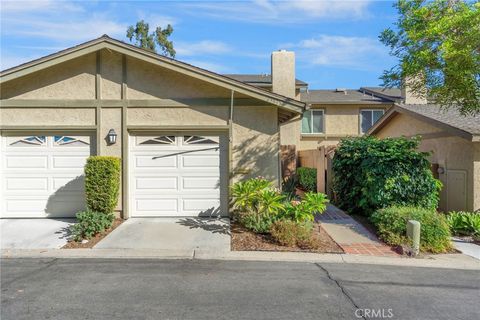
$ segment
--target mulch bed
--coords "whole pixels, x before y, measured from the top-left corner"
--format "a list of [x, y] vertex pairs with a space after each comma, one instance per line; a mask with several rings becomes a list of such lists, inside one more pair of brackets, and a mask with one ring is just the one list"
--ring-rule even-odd
[[231, 226], [231, 251], [270, 251], [293, 252], [303, 252], [326, 253], [344, 253], [340, 246], [335, 242], [331, 238], [321, 226], [320, 224], [315, 224], [314, 229], [314, 235], [315, 239], [319, 245], [317, 249], [312, 250], [308, 249], [303, 249], [297, 246], [291, 247], [283, 246], [279, 244], [269, 235], [257, 234], [246, 229], [236, 222], [232, 221]]
[[68, 241], [66, 245], [61, 248], [63, 249], [70, 249], [87, 248], [91, 248], [94, 246], [104, 238], [111, 232], [124, 222], [124, 220], [122, 219], [115, 219], [113, 222], [112, 227], [102, 232], [91, 238], [88, 242], [84, 243], [73, 241]]

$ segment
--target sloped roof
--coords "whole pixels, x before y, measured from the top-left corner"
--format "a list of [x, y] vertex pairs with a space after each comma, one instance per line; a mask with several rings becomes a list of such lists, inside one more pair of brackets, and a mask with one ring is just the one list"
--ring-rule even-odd
[[395, 101], [399, 101], [403, 100], [401, 90], [400, 88], [393, 88], [373, 87], [361, 87], [360, 90], [369, 93], [373, 94], [379, 97], [381, 97]]
[[424, 105], [414, 104], [397, 104], [392, 108], [369, 130], [368, 134], [373, 134], [379, 132], [397, 113], [404, 113], [442, 128], [447, 129], [459, 135], [469, 139], [476, 140], [480, 137], [480, 115], [475, 116], [471, 115], [463, 116], [456, 108], [450, 108], [446, 109], [439, 105], [435, 104], [428, 104]]
[[309, 104], [348, 104], [352, 103], [361, 104], [376, 104], [391, 103], [394, 101], [376, 96], [375, 95], [366, 93], [358, 89], [345, 89], [343, 92], [343, 89], [332, 89], [330, 90], [310, 90], [301, 93], [301, 100]]
[[14, 79], [49, 67], [68, 60], [93, 52], [103, 49], [109, 49], [152, 63], [156, 64], [174, 71], [181, 72], [205, 81], [234, 90], [238, 92], [277, 106], [284, 109], [297, 113], [302, 113], [305, 108], [305, 103], [254, 86], [183, 62], [151, 52], [112, 38], [104, 34], [103, 36], [32, 61], [4, 70], [0, 72], [0, 84]]
[[[224, 76], [246, 83], [257, 86], [271, 86], [272, 84], [272, 79], [270, 74], [224, 74]], [[295, 79], [297, 88], [298, 87], [305, 87], [309, 85], [305, 82], [298, 79]]]

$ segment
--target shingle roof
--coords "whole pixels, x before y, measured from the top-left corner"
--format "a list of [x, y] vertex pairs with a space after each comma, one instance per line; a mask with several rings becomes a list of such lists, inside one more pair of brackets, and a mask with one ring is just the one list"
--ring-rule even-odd
[[393, 88], [373, 87], [361, 87], [360, 89], [361, 91], [365, 91], [368, 93], [372, 93], [380, 97], [381, 97], [393, 100], [402, 100], [402, 96], [401, 89], [399, 88]]
[[480, 115], [476, 116], [468, 115], [470, 116], [464, 116], [459, 113], [456, 108], [451, 108], [445, 109], [438, 105], [434, 104], [420, 105], [412, 104], [404, 105], [406, 104], [401, 104], [396, 107], [421, 115], [447, 125], [461, 130], [474, 135], [480, 135]]
[[300, 100], [304, 102], [312, 104], [319, 103], [332, 103], [334, 104], [351, 103], [376, 104], [381, 103], [391, 103], [394, 101], [369, 94], [358, 89], [345, 89], [345, 91], [341, 91], [344, 89], [333, 89], [331, 90], [310, 90], [306, 92], [302, 92]]
[[[253, 85], [262, 86], [271, 86], [272, 81], [271, 76], [270, 74], [224, 74], [222, 75], [231, 78], [235, 80], [244, 82]], [[296, 85], [299, 86], [309, 86], [306, 82], [296, 79]]]

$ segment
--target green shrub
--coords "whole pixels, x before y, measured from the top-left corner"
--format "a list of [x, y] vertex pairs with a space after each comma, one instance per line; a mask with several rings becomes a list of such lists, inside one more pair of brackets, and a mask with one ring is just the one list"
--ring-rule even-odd
[[87, 210], [76, 213], [77, 223], [73, 225], [71, 230], [75, 241], [80, 241], [84, 239], [89, 239], [101, 232], [111, 227], [115, 217], [113, 213], [105, 213]]
[[314, 168], [300, 167], [297, 170], [298, 182], [301, 188], [309, 192], [316, 192], [317, 190], [317, 169]]
[[315, 214], [324, 212], [328, 201], [325, 194], [308, 192], [302, 201], [293, 200], [287, 195], [272, 187], [269, 182], [261, 178], [256, 178], [236, 183], [231, 188], [233, 200], [233, 206], [235, 209], [235, 218], [246, 228], [257, 233], [269, 233], [271, 228], [272, 224], [279, 220], [291, 220], [295, 222], [302, 223], [314, 220]]
[[279, 220], [273, 223], [270, 231], [272, 236], [280, 245], [287, 246], [291, 247], [296, 245], [302, 248], [314, 248], [316, 243], [313, 238], [313, 226], [311, 222], [299, 223], [289, 220]]
[[326, 209], [326, 205], [328, 202], [327, 196], [322, 193], [308, 192], [301, 201], [292, 201], [286, 205], [285, 210], [283, 217], [294, 221], [298, 223], [309, 221], [314, 221], [314, 218], [317, 213], [323, 213]]
[[422, 207], [434, 209], [438, 206], [441, 183], [433, 177], [427, 157], [430, 154], [416, 151], [420, 141], [418, 138], [392, 138], [380, 139], [370, 136], [343, 139], [336, 150], [333, 160], [333, 190], [336, 195], [336, 204], [341, 208], [351, 213], [355, 213], [369, 215], [378, 209], [394, 205]]
[[480, 213], [466, 212], [459, 211], [461, 212], [449, 212], [447, 216], [446, 215], [447, 222], [449, 226], [452, 233], [456, 235], [462, 235], [473, 236], [477, 237], [480, 236]]
[[241, 224], [248, 229], [257, 233], [268, 233], [272, 224], [277, 218], [280, 212], [284, 210], [285, 196], [277, 190], [272, 188], [270, 182], [262, 178], [255, 178], [240, 182], [235, 183], [232, 187], [233, 205], [237, 210], [235, 214]]
[[97, 156], [92, 156], [87, 159], [85, 167], [85, 187], [87, 208], [91, 210], [108, 214], [113, 212], [113, 211], [117, 205], [119, 194], [121, 166], [120, 159], [115, 157]]
[[296, 193], [296, 188], [298, 183], [298, 179], [296, 175], [294, 174], [284, 179], [282, 183], [282, 191], [288, 201], [289, 201], [293, 200], [297, 198]]
[[380, 238], [390, 245], [395, 245], [408, 244], [409, 242], [406, 236], [406, 228], [408, 220], [414, 220], [419, 221], [421, 225], [420, 244], [420, 250], [425, 252], [440, 253], [449, 251], [452, 248], [450, 238], [451, 236], [449, 228], [444, 216], [431, 209], [427, 209], [414, 207], [407, 207], [394, 206], [377, 210], [370, 218], [373, 223], [376, 227]]

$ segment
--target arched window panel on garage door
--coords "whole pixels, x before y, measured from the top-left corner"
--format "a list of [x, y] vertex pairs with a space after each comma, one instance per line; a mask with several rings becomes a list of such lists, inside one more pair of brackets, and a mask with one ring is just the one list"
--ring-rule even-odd
[[90, 137], [86, 136], [66, 136], [57, 135], [53, 136], [53, 145], [55, 146], [78, 147], [89, 145], [90, 145]]
[[166, 136], [165, 134], [165, 136], [151, 137], [146, 137], [138, 136], [137, 139], [137, 145], [172, 145], [176, 144], [176, 137], [171, 135]]
[[8, 137], [7, 140], [7, 145], [10, 146], [16, 147], [29, 146], [45, 146], [46, 144], [46, 136], [28, 136], [20, 137], [16, 136], [18, 137]]
[[184, 139], [183, 143], [187, 145], [197, 144], [208, 145], [218, 145], [219, 143], [219, 137], [207, 136], [197, 136], [193, 135], [191, 136], [184, 136], [183, 139]]

